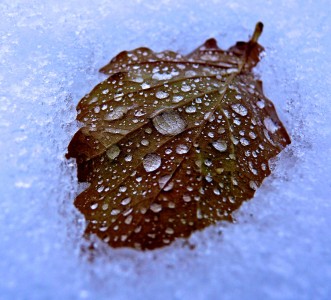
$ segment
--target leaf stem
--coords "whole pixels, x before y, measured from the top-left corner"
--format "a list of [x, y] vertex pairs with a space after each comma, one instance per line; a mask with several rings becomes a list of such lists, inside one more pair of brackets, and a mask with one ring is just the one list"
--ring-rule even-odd
[[255, 28], [252, 38], [250, 40], [251, 42], [256, 43], [257, 43], [258, 39], [262, 33], [263, 29], [263, 24], [262, 22], [258, 22], [255, 27]]

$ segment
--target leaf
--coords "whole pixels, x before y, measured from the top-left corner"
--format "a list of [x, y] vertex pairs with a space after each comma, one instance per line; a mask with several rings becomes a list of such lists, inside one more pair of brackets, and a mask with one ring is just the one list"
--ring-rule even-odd
[[220, 220], [232, 220], [231, 215], [244, 201], [253, 197], [255, 191], [269, 173], [268, 160], [274, 157], [291, 141], [278, 117], [273, 105], [263, 94], [261, 81], [255, 79], [251, 69], [259, 62], [259, 55], [263, 48], [256, 42], [263, 29], [262, 23], [258, 23], [252, 38], [247, 42], [240, 42], [226, 51], [220, 49], [215, 39], [210, 39], [186, 57], [171, 51], [156, 53], [147, 48], [139, 48], [132, 51], [123, 51], [110, 61], [100, 72], [110, 75], [79, 102], [77, 119], [84, 125], [74, 136], [68, 147], [68, 158], [73, 157], [77, 159], [79, 181], [91, 183], [89, 187], [76, 198], [75, 205], [84, 215], [87, 221], [86, 234], [94, 233], [112, 247], [133, 247], [139, 249], [152, 249], [167, 245], [179, 237], [188, 237], [193, 231], [202, 229]]

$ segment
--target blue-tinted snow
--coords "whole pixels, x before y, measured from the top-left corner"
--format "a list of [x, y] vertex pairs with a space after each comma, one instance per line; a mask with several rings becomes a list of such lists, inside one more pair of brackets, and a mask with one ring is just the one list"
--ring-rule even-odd
[[[146, 1], [72, 1], [2, 0], [0, 4], [0, 152], [0, 299], [331, 299], [331, 171], [331, 112], [330, 105], [331, 85], [330, 68], [331, 26], [329, 1], [288, 0], [278, 1], [239, 0], [219, 1], [168, 0]], [[258, 20], [265, 22], [265, 29], [260, 41], [266, 47], [266, 54], [256, 71], [262, 78], [267, 96], [274, 101], [280, 116], [292, 136], [293, 143], [274, 163], [274, 174], [266, 180], [254, 199], [242, 206], [236, 215], [237, 224], [220, 224], [193, 235], [189, 241], [197, 246], [193, 251], [179, 243], [156, 251], [143, 253], [129, 250], [114, 250], [106, 248], [96, 261], [90, 262], [80, 252], [84, 222], [72, 203], [79, 189], [75, 176], [75, 165], [64, 160], [67, 145], [77, 126], [74, 121], [76, 103], [102, 78], [96, 71], [119, 51], [144, 45], [158, 51], [170, 49], [188, 53], [211, 36], [217, 37], [222, 47], [227, 47], [238, 40], [246, 40]]]

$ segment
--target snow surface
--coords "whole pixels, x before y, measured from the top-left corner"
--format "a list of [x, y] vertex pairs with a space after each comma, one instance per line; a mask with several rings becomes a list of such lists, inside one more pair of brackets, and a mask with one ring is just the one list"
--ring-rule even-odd
[[[0, 7], [0, 198], [0, 299], [299, 299], [331, 299], [331, 181], [330, 177], [331, 157], [331, 62], [330, 58], [331, 36], [331, 1], [285, 0], [281, 1], [255, 0], [203, 1], [183, 0], [131, 1], [83, 0], [77, 1], [1, 0]], [[239, 40], [247, 40], [258, 20], [264, 21], [265, 29], [260, 41], [266, 48], [265, 56], [255, 71], [263, 80], [266, 95], [273, 100], [280, 116], [292, 137], [292, 145], [274, 161], [274, 172], [264, 183], [252, 200], [243, 205], [236, 214], [237, 224], [222, 223], [195, 234], [188, 241], [196, 246], [193, 250], [179, 242], [160, 250], [145, 252], [123, 249], [114, 250], [101, 245], [97, 257], [93, 260], [82, 253], [84, 220], [73, 205], [73, 199], [84, 187], [77, 184], [75, 164], [65, 160], [66, 147], [77, 128], [75, 106], [84, 94], [103, 78], [97, 70], [120, 51], [146, 46], [158, 51], [168, 49], [188, 53], [210, 37], [215, 36], [224, 49]]]

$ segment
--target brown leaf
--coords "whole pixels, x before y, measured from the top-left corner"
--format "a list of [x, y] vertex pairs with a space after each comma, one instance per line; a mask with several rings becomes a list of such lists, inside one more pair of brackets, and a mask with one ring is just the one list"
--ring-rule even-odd
[[201, 229], [220, 220], [231, 220], [231, 213], [239, 207], [242, 202], [253, 197], [255, 191], [270, 172], [268, 165], [269, 159], [276, 156], [291, 140], [278, 117], [273, 105], [263, 94], [261, 81], [255, 80], [251, 69], [259, 62], [259, 55], [263, 48], [256, 42], [264, 26], [258, 22], [252, 38], [247, 42], [239, 42], [228, 50], [221, 50], [214, 39], [210, 39], [186, 57], [171, 51], [156, 53], [147, 48], [139, 48], [132, 51], [123, 51], [100, 70], [110, 76], [81, 100], [77, 108], [78, 113], [77, 120], [85, 125], [76, 133], [68, 147], [68, 156], [77, 159], [79, 180], [89, 182], [90, 186], [76, 198], [75, 205], [84, 215], [87, 221], [86, 233], [94, 233], [113, 247], [133, 247], [139, 249], [152, 249], [170, 244], [176, 237], [187, 237], [195, 230]]

